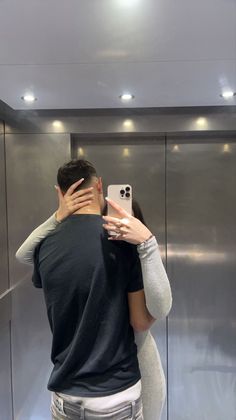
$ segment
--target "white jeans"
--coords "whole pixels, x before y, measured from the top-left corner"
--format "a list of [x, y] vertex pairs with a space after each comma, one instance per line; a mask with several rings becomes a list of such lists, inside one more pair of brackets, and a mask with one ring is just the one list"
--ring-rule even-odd
[[138, 420], [143, 420], [141, 396], [141, 381], [138, 381], [137, 383], [128, 389], [112, 395], [103, 397], [88, 397], [90, 398], [70, 396], [66, 394], [53, 393], [52, 398], [51, 411], [53, 420], [94, 420], [98, 419], [117, 420], [129, 419]]

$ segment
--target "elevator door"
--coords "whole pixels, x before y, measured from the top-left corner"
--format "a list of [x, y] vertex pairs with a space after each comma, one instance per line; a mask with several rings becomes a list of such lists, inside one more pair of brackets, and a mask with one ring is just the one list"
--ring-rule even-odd
[[[91, 139], [74, 136], [72, 138], [72, 156], [75, 158], [82, 158], [91, 161], [96, 167], [98, 174], [102, 176], [104, 185], [104, 193], [106, 196], [107, 185], [127, 183], [133, 186], [133, 196], [139, 203], [143, 212], [146, 222], [152, 231], [156, 235], [162, 254], [163, 260], [165, 260], [165, 142], [163, 137], [147, 138], [115, 138]], [[151, 331], [157, 342], [164, 368], [166, 371], [166, 320], [155, 323], [156, 324]], [[166, 408], [163, 413], [163, 420], [166, 420]]]
[[236, 226], [235, 222], [236, 208], [236, 138], [205, 138], [201, 136], [197, 138], [168, 138], [167, 157], [167, 255], [168, 273], [172, 281], [173, 307], [169, 317], [168, 334], [169, 420], [236, 420], [236, 283], [235, 279], [236, 265]]

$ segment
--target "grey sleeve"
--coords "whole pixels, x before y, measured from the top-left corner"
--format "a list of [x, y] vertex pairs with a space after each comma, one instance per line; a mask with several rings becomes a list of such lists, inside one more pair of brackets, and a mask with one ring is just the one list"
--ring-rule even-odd
[[171, 308], [172, 304], [172, 295], [170, 285], [161, 257], [158, 245], [155, 237], [152, 237], [146, 242], [137, 246], [138, 251], [141, 264], [143, 277], [144, 289], [146, 300], [146, 305], [151, 315], [156, 319], [165, 318], [168, 314]]
[[36, 247], [50, 232], [54, 230], [58, 223], [56, 219], [55, 214], [54, 214], [42, 224], [35, 229], [27, 238], [17, 251], [16, 256], [17, 260], [23, 263], [32, 265], [34, 262], [34, 252]]

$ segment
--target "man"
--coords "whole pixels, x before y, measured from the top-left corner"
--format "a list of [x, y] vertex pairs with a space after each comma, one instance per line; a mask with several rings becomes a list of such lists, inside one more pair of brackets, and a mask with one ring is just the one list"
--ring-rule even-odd
[[148, 327], [154, 321], [146, 308], [140, 264], [135, 246], [119, 241], [115, 242], [109, 241], [103, 226], [101, 211], [104, 206], [101, 178], [97, 176], [95, 168], [88, 161], [78, 160], [67, 163], [58, 170], [58, 184], [63, 194], [78, 179], [84, 178], [83, 188], [93, 186], [93, 198], [89, 204], [65, 219], [40, 243], [35, 252], [35, 265], [33, 280], [34, 286], [43, 288], [49, 321], [53, 336], [51, 357], [54, 367], [49, 380], [48, 389], [53, 391], [52, 408], [53, 419], [123, 419], [127, 418], [142, 419], [140, 372], [138, 364], [136, 347], [134, 340], [133, 328], [138, 330], [140, 325]]

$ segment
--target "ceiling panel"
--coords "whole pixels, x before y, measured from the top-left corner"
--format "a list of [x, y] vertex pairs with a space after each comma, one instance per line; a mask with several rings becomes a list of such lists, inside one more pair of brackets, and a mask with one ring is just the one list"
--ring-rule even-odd
[[72, 0], [68, 1], [60, 0], [9, 0], [0, 2], [0, 63], [9, 64], [46, 63], [64, 63], [91, 62], [117, 60], [189, 60], [231, 59], [236, 58], [236, 4], [235, 0], [120, 0]]
[[[225, 102], [219, 95], [223, 86], [236, 86], [236, 61], [175, 62], [168, 62], [136, 63], [135, 67], [130, 63], [117, 63], [73, 65], [21, 66], [8, 66], [0, 67], [0, 80], [4, 80], [1, 90], [2, 99], [16, 109], [28, 109], [27, 105], [20, 99], [25, 89], [29, 87], [36, 93], [38, 99], [30, 108], [44, 109], [51, 108], [84, 108], [135, 107], [147, 107], [221, 105]], [[119, 95], [126, 89], [128, 89], [136, 96], [129, 104], [120, 102]], [[229, 105], [236, 105], [235, 97], [226, 103]]]
[[[236, 0], [69, 0], [0, 0], [0, 98], [15, 108], [25, 108], [20, 98], [25, 91], [34, 90], [39, 99], [32, 107], [49, 108], [123, 107], [117, 97], [125, 89], [131, 90], [137, 96], [130, 106], [166, 106], [223, 105], [218, 95], [222, 87], [236, 91], [235, 69], [236, 51]], [[225, 103], [232, 105], [235, 100]]]

